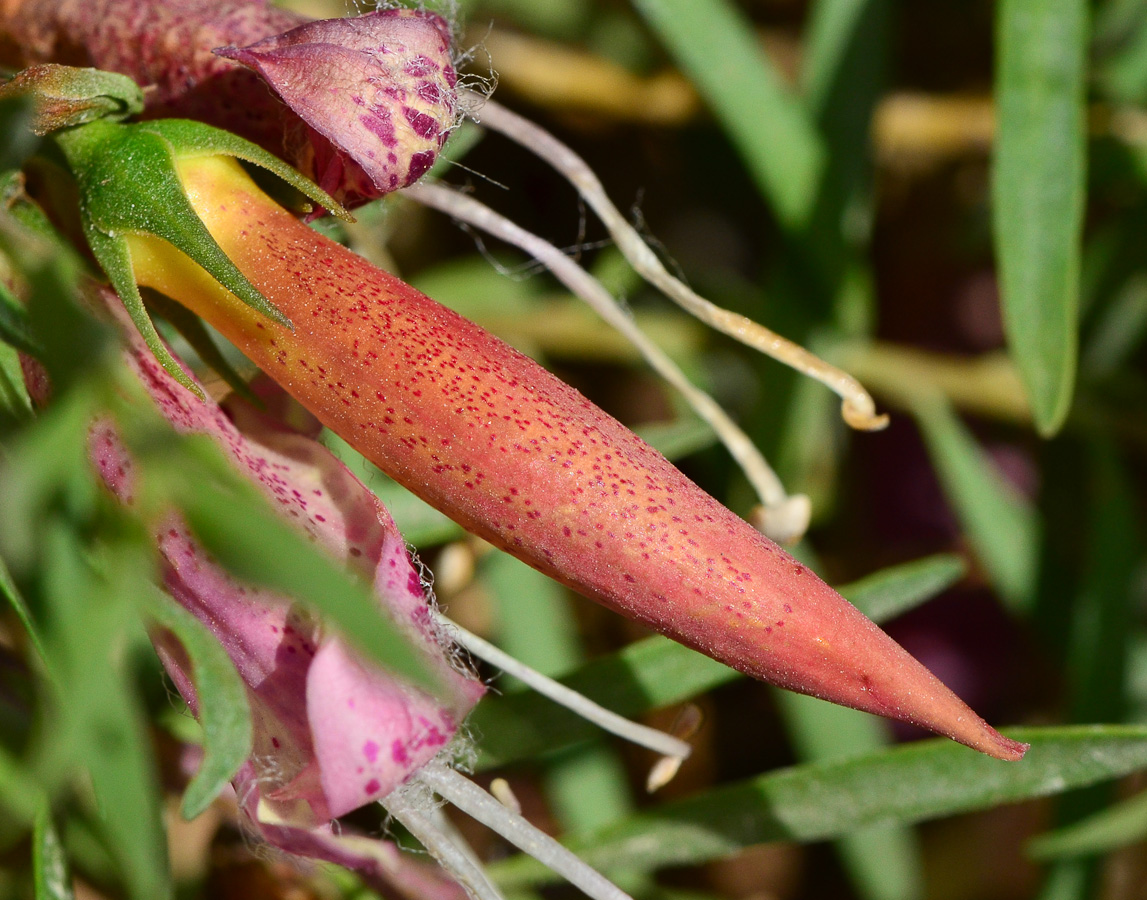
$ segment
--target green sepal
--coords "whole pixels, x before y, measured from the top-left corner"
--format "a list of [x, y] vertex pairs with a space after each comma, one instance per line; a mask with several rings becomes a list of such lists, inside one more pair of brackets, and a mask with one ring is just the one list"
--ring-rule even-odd
[[192, 208], [175, 168], [176, 149], [154, 125], [121, 125], [99, 122], [61, 133], [56, 138], [76, 178], [81, 196], [81, 217], [92, 250], [122, 296], [121, 285], [111, 273], [92, 237], [97, 233], [118, 247], [122, 244], [133, 291], [137, 296], [124, 236], [128, 234], [150, 234], [167, 241], [205, 269], [228, 290], [256, 311], [287, 328], [291, 323], [251, 283], [225, 254]]
[[229, 132], [194, 121], [182, 119], [162, 119], [140, 123], [137, 127], [161, 135], [175, 148], [181, 158], [192, 158], [197, 156], [228, 155], [264, 169], [277, 176], [312, 201], [348, 223], [353, 223], [356, 219], [327, 192], [274, 155], [254, 144]]
[[201, 319], [179, 303], [156, 291], [146, 291], [145, 303], [170, 323], [196, 352], [204, 363], [218, 374], [232, 390], [257, 407], [263, 408], [263, 403], [223, 354]]
[[126, 241], [122, 236], [113, 237], [90, 225], [86, 215], [84, 219], [85, 232], [90, 248], [106, 274], [142, 338], [158, 362], [169, 375], [201, 399], [206, 399], [204, 392], [183, 369], [181, 365], [170, 352], [159, 335], [145, 306], [132, 270], [130, 252]]
[[191, 206], [176, 168], [176, 159], [212, 155], [228, 155], [265, 168], [344, 219], [351, 217], [332, 197], [268, 152], [228, 132], [189, 120], [169, 119], [132, 124], [115, 124], [103, 120], [57, 133], [54, 137], [75, 177], [81, 200], [81, 219], [90, 248], [125, 305], [126, 309], [154, 356], [175, 380], [202, 397], [201, 393], [164, 346], [146, 310], [132, 268], [126, 235], [150, 234], [169, 242], [208, 272], [217, 282], [254, 310], [288, 329], [293, 327], [288, 319], [250, 282], [223, 251]]
[[104, 119], [114, 121], [126, 119], [142, 111], [144, 106], [142, 89], [129, 76], [90, 68], [79, 68], [56, 64], [41, 64], [22, 70], [0, 87], [0, 99], [27, 98], [33, 102], [33, 112], [28, 126], [36, 134], [42, 136], [51, 132]]

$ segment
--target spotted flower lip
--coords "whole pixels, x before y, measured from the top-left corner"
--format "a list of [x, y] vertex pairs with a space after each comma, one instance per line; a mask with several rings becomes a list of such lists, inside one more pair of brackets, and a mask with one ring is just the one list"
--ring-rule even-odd
[[456, 75], [450, 59], [451, 36], [448, 24], [438, 15], [406, 9], [390, 9], [351, 18], [313, 21], [248, 46], [215, 49], [215, 54], [244, 64], [262, 76], [284, 103], [327, 141], [305, 140], [294, 157], [314, 156], [302, 167], [312, 172], [318, 185], [333, 193], [345, 182], [348, 157], [363, 169], [380, 195], [408, 186], [430, 169], [448, 136], [456, 115]]
[[191, 204], [219, 245], [259, 290], [296, 325], [290, 332], [240, 303], [180, 252], [159, 239], [136, 234], [128, 238], [135, 277], [182, 303], [216, 327], [310, 411], [388, 473], [476, 534], [601, 603], [742, 671], [780, 686], [924, 726], [1001, 759], [1019, 759], [1026, 748], [994, 731], [927, 670], [808, 569], [693, 484], [674, 466], [577, 392], [482, 329], [301, 223], [265, 196], [233, 161], [201, 157], [176, 162]]
[[93, 67], [128, 75], [145, 89], [148, 117], [187, 117], [233, 131], [286, 160], [350, 207], [411, 184], [433, 164], [456, 118], [455, 72], [451, 63], [451, 30], [443, 18], [422, 10], [386, 9], [347, 19], [313, 20], [275, 7], [263, 0], [182, 0], [176, 4], [140, 0], [6, 0], [0, 7], [0, 63], [16, 67], [52, 62]]
[[[424, 590], [395, 525], [382, 504], [322, 446], [308, 436], [290, 430], [241, 400], [232, 400], [221, 407], [192, 393], [167, 374], [137, 339], [128, 362], [166, 419], [180, 432], [208, 434], [267, 495], [318, 544], [371, 578], [381, 606], [404, 627], [435, 661], [447, 686], [446, 700], [438, 700], [402, 684], [359, 659], [348, 647], [282, 596], [236, 582], [204, 552], [175, 513], [155, 528], [167, 591], [216, 635], [247, 685], [254, 723], [254, 745], [241, 797], [246, 807], [273, 811], [275, 820], [296, 828], [313, 828], [388, 794], [447, 745], [462, 718], [483, 693], [483, 685], [449, 665], [433, 630]], [[128, 504], [133, 496], [133, 466], [109, 422], [94, 425], [90, 441], [93, 460], [108, 487]], [[159, 638], [160, 653], [182, 695], [195, 707], [196, 695], [185, 658], [174, 638]]]

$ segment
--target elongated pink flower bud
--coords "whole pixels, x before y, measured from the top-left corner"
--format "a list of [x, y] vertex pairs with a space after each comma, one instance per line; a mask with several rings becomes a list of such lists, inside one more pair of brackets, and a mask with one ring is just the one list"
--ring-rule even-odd
[[147, 115], [187, 117], [228, 129], [281, 156], [349, 207], [411, 184], [432, 165], [454, 124], [456, 76], [451, 61], [451, 33], [444, 19], [433, 14], [409, 9], [383, 10], [354, 18], [312, 21], [259, 0], [188, 0], [172, 4], [145, 0], [7, 0], [0, 21], [0, 61], [17, 67], [45, 61], [93, 67], [126, 74], [147, 88]]
[[303, 225], [269, 199], [229, 160], [199, 157], [178, 164], [190, 201], [222, 248], [250, 280], [295, 324], [293, 332], [254, 313], [171, 246], [152, 237], [129, 237], [136, 276], [205, 317], [319, 418], [391, 475], [470, 530], [568, 585], [714, 658], [771, 683], [932, 729], [1001, 759], [1019, 759], [1025, 747], [998, 734], [895, 643], [817, 577], [684, 477], [674, 466], [578, 393], [483, 330]]

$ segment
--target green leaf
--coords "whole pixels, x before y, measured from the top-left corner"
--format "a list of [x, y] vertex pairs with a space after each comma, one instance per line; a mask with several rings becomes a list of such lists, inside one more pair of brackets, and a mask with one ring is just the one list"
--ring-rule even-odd
[[1093, 379], [1114, 376], [1120, 368], [1127, 365], [1147, 335], [1147, 276], [1139, 273], [1127, 280], [1110, 302], [1097, 316], [1081, 355], [1081, 373], [1088, 378]]
[[[808, 763], [858, 756], [879, 751], [891, 742], [889, 723], [872, 715], [832, 704], [815, 698], [775, 689], [773, 695], [800, 761]], [[918, 845], [914, 834], [901, 825], [859, 828], [837, 838], [837, 849], [850, 876], [862, 896], [874, 900], [904, 900], [922, 897], [923, 887]]]
[[1033, 594], [1038, 552], [1038, 524], [1034, 510], [1001, 475], [944, 399], [934, 396], [916, 403], [914, 411], [942, 485], [979, 557], [1004, 601], [1015, 611], [1027, 610]]
[[252, 752], [253, 734], [251, 715], [245, 685], [219, 641], [197, 618], [156, 589], [146, 606], [147, 610], [165, 628], [175, 635], [191, 662], [197, 701], [197, 716], [204, 732], [204, 758], [195, 776], [184, 792], [180, 813], [189, 820], [203, 812], [225, 787]]
[[1085, 102], [1089, 10], [1086, 0], [1001, 0], [997, 7], [996, 139], [993, 166], [993, 223], [1005, 324], [1011, 351], [1030, 396], [1035, 423], [1044, 436], [1058, 432], [1070, 408], [1076, 365], [1082, 231], [1085, 193], [1087, 124]]
[[1093, 440], [1089, 455], [1090, 496], [1084, 576], [1072, 615], [1067, 678], [1072, 719], [1080, 722], [1119, 721], [1127, 714], [1126, 682], [1130, 640], [1137, 620], [1135, 613], [1144, 550], [1137, 515], [1135, 487], [1115, 448], [1108, 440]]
[[[665, 638], [653, 637], [634, 643], [617, 653], [592, 662], [559, 681], [621, 715], [632, 716], [682, 700], [744, 676], [740, 673]], [[601, 734], [597, 728], [575, 714], [532, 691], [507, 696], [486, 698], [472, 713], [469, 721], [483, 738], [479, 746], [478, 768], [488, 768], [556, 750]]]
[[[635, 0], [635, 5], [701, 93], [739, 151], [763, 196], [770, 202], [779, 221], [788, 230], [799, 233], [809, 222], [816, 204], [825, 158], [824, 148], [799, 99], [793, 95], [759, 45], [752, 25], [729, 0]], [[721, 178], [719, 172], [698, 172], [698, 179]]]
[[14, 581], [4, 559], [0, 556], [0, 594], [12, 607], [25, 630], [30, 644], [41, 662], [47, 662], [39, 627], [35, 621], [30, 609]]
[[960, 580], [965, 574], [966, 566], [962, 558], [953, 554], [937, 554], [924, 558], [881, 570], [857, 581], [838, 587], [839, 591], [873, 621], [886, 622], [940, 593]]
[[47, 412], [36, 419], [35, 426], [22, 431], [9, 443], [0, 476], [4, 489], [0, 493], [0, 551], [17, 578], [34, 566], [41, 553], [42, 525], [62, 491], [72, 479], [83, 478], [90, 471], [84, 451], [86, 438], [96, 408], [89, 392], [77, 390], [64, 396]]
[[56, 517], [45, 527], [44, 559], [43, 595], [50, 609], [51, 630], [46, 630], [45, 643], [59, 677], [62, 694], [58, 699], [57, 721], [40, 766], [57, 778], [80, 766], [88, 771], [100, 814], [100, 826], [132, 900], [161, 900], [170, 894], [170, 881], [160, 809], [160, 788], [143, 711], [128, 678], [128, 661], [147, 642], [135, 616], [133, 600], [153, 571], [144, 548], [123, 541], [95, 548], [83, 546], [72, 522]]
[[45, 806], [36, 820], [33, 837], [33, 861], [35, 896], [36, 900], [71, 900], [74, 896], [68, 862], [61, 840], [53, 822], [50, 809]]
[[25, 765], [2, 746], [0, 746], [0, 812], [0, 839], [6, 847], [13, 831], [22, 832], [24, 827], [33, 822], [48, 803], [48, 799], [41, 785]]
[[[945, 740], [927, 740], [864, 757], [785, 769], [666, 804], [569, 844], [589, 864], [605, 872], [622, 867], [647, 870], [664, 866], [694, 864], [725, 856], [755, 844], [779, 840], [807, 842], [834, 838], [871, 825], [905, 824], [1045, 796], [1125, 775], [1147, 765], [1147, 726], [1096, 726], [1086, 727], [1012, 729], [1008, 735], [1033, 745], [1022, 763], [1002, 763]], [[551, 882], [557, 877], [531, 858], [520, 857], [488, 867], [491, 874], [506, 889]]]
[[1105, 854], [1140, 841], [1147, 836], [1147, 793], [1141, 793], [1071, 825], [1042, 835], [1029, 842], [1027, 849], [1029, 857], [1041, 861]]

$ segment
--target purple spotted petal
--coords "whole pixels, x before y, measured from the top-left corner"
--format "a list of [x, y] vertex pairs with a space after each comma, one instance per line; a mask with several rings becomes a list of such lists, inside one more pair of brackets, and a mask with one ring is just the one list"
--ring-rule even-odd
[[454, 124], [456, 75], [450, 59], [450, 27], [438, 16], [420, 11], [392, 8], [354, 18], [313, 21], [243, 48], [229, 47], [215, 51], [221, 56], [237, 61], [259, 73], [291, 110], [331, 143], [308, 141], [314, 155], [309, 168], [323, 188], [337, 189], [345, 183], [348, 159], [368, 174], [378, 194], [396, 190], [412, 183], [431, 167]]
[[452, 737], [457, 725], [451, 713], [362, 665], [337, 639], [326, 641], [312, 664], [307, 687], [307, 713], [314, 737], [316, 758], [323, 791], [332, 815], [336, 817], [388, 794], [417, 769], [434, 757]]
[[[450, 740], [461, 718], [482, 694], [483, 686], [449, 667], [435, 638], [422, 585], [391, 517], [382, 504], [321, 445], [239, 400], [223, 408], [195, 396], [171, 379], [144, 348], [136, 345], [127, 360], [162, 413], [179, 432], [208, 434], [308, 536], [372, 578], [380, 605], [424, 642], [452, 689], [449, 701], [439, 701], [405, 686], [362, 661], [287, 598], [237, 582], [209, 558], [174, 513], [157, 527], [156, 538], [165, 566], [165, 588], [216, 635], [247, 685], [256, 734], [243, 800], [285, 827], [310, 829], [387, 794]], [[96, 422], [90, 436], [91, 457], [107, 485], [125, 503], [133, 502], [133, 464], [109, 422]], [[178, 688], [195, 710], [196, 698], [183, 651], [170, 635], [159, 634], [156, 645]]]

